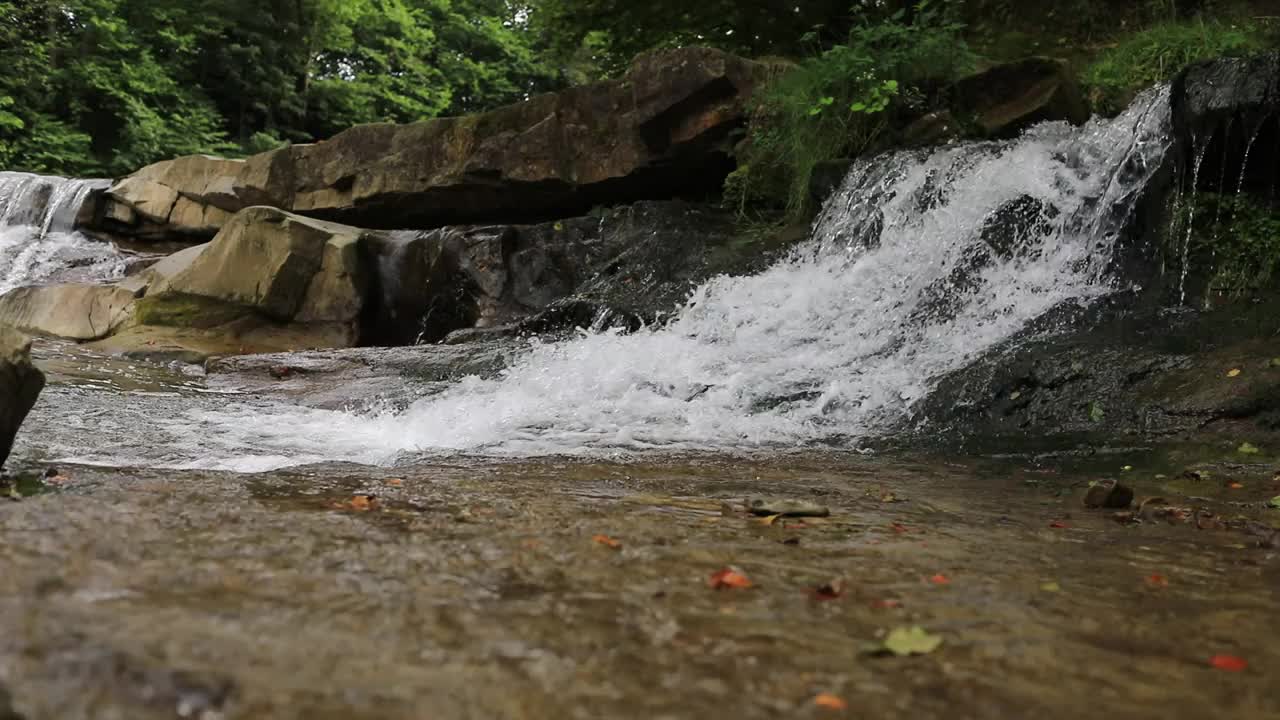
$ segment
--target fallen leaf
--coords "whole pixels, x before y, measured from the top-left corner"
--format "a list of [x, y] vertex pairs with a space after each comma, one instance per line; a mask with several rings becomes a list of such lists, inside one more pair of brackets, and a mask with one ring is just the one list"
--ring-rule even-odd
[[1248, 668], [1248, 662], [1242, 658], [1232, 655], [1219, 654], [1210, 658], [1210, 665], [1219, 670], [1230, 672], [1241, 672]]
[[732, 568], [725, 568], [712, 575], [709, 582], [710, 587], [717, 590], [724, 589], [746, 589], [752, 587], [753, 584], [751, 580], [743, 574]]
[[901, 627], [891, 630], [883, 642], [883, 651], [901, 657], [933, 653], [944, 642], [941, 637], [928, 633], [924, 628], [917, 626]]
[[820, 601], [830, 601], [839, 599], [844, 595], [845, 589], [845, 584], [843, 580], [836, 579], [812, 589], [812, 594], [814, 598]]
[[760, 518], [758, 521], [767, 526], [773, 526], [776, 522], [782, 515], [778, 514], [774, 514], [766, 517]]
[[1132, 472], [1135, 468], [1131, 465], [1125, 465], [1122, 469], [1123, 472]]
[[884, 599], [879, 599], [872, 601], [871, 606], [876, 609], [896, 609], [902, 607], [902, 603], [900, 600], [889, 598]]
[[392, 478], [387, 480], [387, 484], [398, 487], [404, 485], [404, 480], [397, 478]]
[[826, 709], [840, 711], [846, 710], [849, 706], [844, 700], [839, 697], [829, 693], [821, 693], [815, 697], [813, 701], [816, 706]]
[[617, 550], [622, 548], [622, 543], [619, 541], [604, 534], [595, 534], [592, 539], [595, 543], [612, 549]]
[[1041, 590], [1047, 592], [1053, 593], [1057, 593], [1061, 591], [1060, 583], [1054, 582], [1048, 582], [1041, 585]]
[[829, 508], [820, 504], [808, 501], [785, 498], [755, 498], [747, 501], [747, 512], [757, 516], [770, 516], [779, 515], [789, 517], [827, 517], [831, 514]]
[[1232, 378], [1238, 377], [1242, 374], [1242, 370], [1236, 368], [1229, 371], [1228, 370], [1227, 377]]
[[894, 522], [891, 527], [893, 531], [898, 534], [901, 534], [909, 532], [909, 528], [903, 524]]
[[377, 496], [370, 494], [362, 494], [353, 496], [349, 501], [334, 503], [330, 506], [334, 509], [345, 510], [351, 510], [365, 512], [373, 510], [378, 507]]
[[1248, 442], [1243, 442], [1236, 451], [1242, 454], [1255, 455], [1261, 452], [1258, 447]]
[[1020, 391], [1016, 391], [1011, 393], [1009, 397], [1010, 400], [1016, 400], [1021, 397], [1022, 393]]
[[1271, 499], [1268, 504], [1270, 508], [1276, 509], [1280, 509], [1280, 495]]
[[1101, 422], [1105, 417], [1105, 412], [1101, 405], [1096, 402], [1092, 402], [1089, 407], [1089, 417], [1092, 422], [1097, 423]]
[[939, 573], [931, 577], [930, 580], [933, 584], [940, 585], [946, 585], [951, 583], [950, 579], [946, 575]]
[[1152, 587], [1167, 587], [1169, 584], [1169, 580], [1164, 576], [1160, 574], [1153, 574], [1146, 577], [1145, 580], [1146, 584]]
[[1229, 489], [1237, 490], [1242, 489], [1245, 487], [1242, 483], [1236, 482], [1231, 482], [1228, 486]]
[[1071, 526], [1063, 521], [1052, 521], [1049, 526], [1050, 528], [1059, 529], [1067, 529]]

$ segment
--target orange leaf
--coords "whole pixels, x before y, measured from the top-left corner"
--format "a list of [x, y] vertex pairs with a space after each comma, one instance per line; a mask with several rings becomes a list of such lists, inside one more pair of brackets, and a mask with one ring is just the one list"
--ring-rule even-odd
[[1165, 576], [1158, 574], [1153, 574], [1144, 579], [1149, 586], [1156, 587], [1166, 587], [1169, 585], [1169, 581]]
[[896, 599], [878, 599], [871, 603], [872, 607], [876, 609], [894, 609], [902, 607], [901, 601]]
[[598, 544], [602, 545], [615, 550], [621, 549], [623, 543], [604, 534], [598, 534], [593, 537], [593, 541]]
[[1223, 671], [1232, 672], [1241, 672], [1248, 668], [1248, 662], [1239, 656], [1221, 654], [1213, 656], [1210, 660], [1210, 665], [1215, 668]]
[[814, 698], [814, 704], [819, 707], [826, 709], [840, 711], [848, 709], [847, 703], [841, 698], [829, 693], [821, 693]]
[[892, 527], [893, 532], [900, 534], [909, 532], [909, 528], [903, 524], [894, 522], [891, 527]]
[[351, 509], [359, 511], [368, 511], [376, 508], [376, 496], [368, 494], [355, 495], [349, 502], [348, 505]]
[[389, 485], [400, 487], [404, 485], [404, 480], [397, 478], [393, 478], [386, 481]]
[[729, 588], [736, 589], [744, 589], [752, 587], [752, 583], [750, 579], [743, 574], [731, 568], [725, 568], [712, 575], [709, 581], [709, 586], [716, 590]]
[[1228, 485], [1229, 489], [1236, 489], [1236, 490], [1245, 488], [1243, 484], [1238, 482], [1233, 482]]
[[940, 573], [934, 575], [930, 580], [933, 584], [940, 585], [946, 585], [951, 583], [950, 579], [945, 575]]

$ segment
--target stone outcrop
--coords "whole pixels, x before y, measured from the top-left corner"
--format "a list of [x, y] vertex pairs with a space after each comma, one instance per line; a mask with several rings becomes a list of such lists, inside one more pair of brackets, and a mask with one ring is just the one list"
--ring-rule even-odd
[[[1035, 123], [1053, 120], [1066, 121], [1079, 126], [1089, 119], [1089, 110], [1078, 84], [1067, 63], [1049, 58], [1028, 58], [1020, 61], [1002, 64], [958, 81], [950, 90], [949, 114], [961, 125], [969, 127], [970, 133], [989, 138], [1013, 138]], [[945, 121], [936, 118], [925, 128], [916, 128], [917, 133], [932, 140], [946, 136], [950, 129]], [[928, 144], [919, 140], [913, 144]]]
[[91, 225], [96, 229], [127, 235], [211, 237], [235, 212], [254, 205], [267, 205], [314, 217], [376, 228], [437, 227], [450, 223], [510, 221], [574, 215], [597, 205], [715, 193], [733, 166], [726, 143], [729, 133], [745, 124], [745, 102], [763, 71], [753, 62], [710, 49], [690, 48], [641, 55], [624, 78], [568, 89], [474, 116], [435, 119], [407, 125], [377, 124], [354, 127], [318, 144], [289, 146], [240, 161], [196, 156], [155, 163], [120, 181], [100, 197]]
[[45, 383], [45, 376], [31, 363], [30, 352], [31, 344], [29, 339], [8, 327], [0, 326], [0, 466], [7, 459], [20, 426], [35, 403]]

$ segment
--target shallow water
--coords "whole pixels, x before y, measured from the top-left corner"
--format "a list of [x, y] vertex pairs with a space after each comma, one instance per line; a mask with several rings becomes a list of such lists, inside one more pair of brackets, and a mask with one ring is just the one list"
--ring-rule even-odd
[[[127, 718], [716, 717], [841, 716], [813, 707], [815, 695], [830, 692], [849, 702], [849, 717], [907, 718], [1274, 717], [1280, 708], [1269, 674], [1280, 665], [1280, 634], [1275, 624], [1277, 554], [1242, 532], [1154, 522], [1128, 527], [1078, 504], [1086, 480], [1133, 458], [1108, 458], [1091, 469], [810, 453], [756, 460], [711, 456], [623, 464], [559, 460], [421, 464], [392, 473], [336, 464], [254, 475], [180, 471], [123, 471], [64, 466], [53, 492], [0, 509], [0, 679], [27, 718]], [[763, 522], [738, 510], [744, 498], [774, 494], [828, 505], [830, 518]], [[940, 650], [915, 658], [879, 658], [865, 653], [890, 628], [919, 625], [944, 639]], [[1230, 476], [1259, 486], [1245, 496], [1205, 487], [1206, 504], [1233, 515], [1226, 498], [1257, 500], [1264, 468], [1241, 468]], [[707, 580], [724, 566], [735, 566], [755, 584], [747, 590], [713, 590]], [[1219, 653], [1247, 659], [1247, 671], [1228, 674], [1209, 665]], [[818, 599], [812, 589], [834, 582], [844, 589], [838, 599]], [[352, 497], [375, 493], [374, 510], [351, 510]], [[1144, 493], [1155, 488], [1149, 470], [1129, 473]], [[622, 543], [616, 551], [592, 540], [599, 533]]]

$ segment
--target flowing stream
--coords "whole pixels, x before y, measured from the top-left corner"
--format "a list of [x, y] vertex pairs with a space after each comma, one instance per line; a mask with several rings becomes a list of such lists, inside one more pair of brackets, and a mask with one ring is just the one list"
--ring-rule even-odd
[[86, 399], [121, 390], [110, 382], [59, 390], [38, 410], [24, 452], [85, 462], [253, 471], [317, 462], [399, 463], [425, 455], [464, 454], [511, 456], [616, 452], [738, 450], [855, 442], [899, 429], [941, 378], [1010, 338], [1057, 306], [1087, 303], [1121, 288], [1122, 279], [1109, 275], [1115, 245], [1139, 196], [1169, 150], [1168, 90], [1147, 92], [1122, 116], [1076, 128], [1056, 123], [1037, 126], [1016, 141], [963, 144], [873, 158], [855, 166], [816, 222], [813, 237], [785, 259], [755, 277], [719, 277], [698, 288], [671, 324], [630, 334], [589, 332], [566, 342], [529, 344], [504, 371], [490, 376], [472, 376], [401, 402], [363, 402], [359, 408], [321, 409], [187, 379], [167, 392], [132, 394], [128, 403]]
[[111, 244], [93, 240], [74, 230], [76, 216], [89, 193], [107, 185], [108, 181], [71, 179], [22, 173], [0, 172], [0, 294], [21, 286], [54, 281], [95, 281], [116, 279], [123, 274], [125, 267], [123, 257]]

